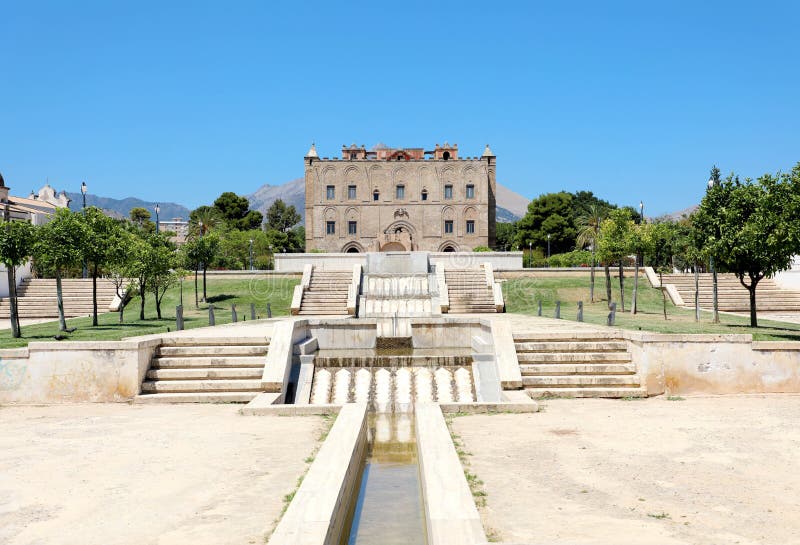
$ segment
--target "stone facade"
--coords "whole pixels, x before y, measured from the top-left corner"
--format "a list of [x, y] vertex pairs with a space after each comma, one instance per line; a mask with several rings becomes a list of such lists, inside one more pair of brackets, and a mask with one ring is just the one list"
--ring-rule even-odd
[[493, 247], [495, 243], [496, 193], [496, 158], [487, 144], [481, 157], [459, 158], [457, 145], [437, 146], [428, 152], [422, 148], [390, 148], [380, 145], [368, 151], [364, 146], [343, 146], [341, 158], [320, 158], [313, 145], [305, 157], [306, 249], [330, 252], [403, 251], [469, 251], [478, 246]]

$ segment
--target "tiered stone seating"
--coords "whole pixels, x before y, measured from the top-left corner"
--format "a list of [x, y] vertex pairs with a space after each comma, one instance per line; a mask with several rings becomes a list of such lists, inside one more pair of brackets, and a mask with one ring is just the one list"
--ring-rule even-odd
[[566, 332], [545, 332], [535, 335], [515, 335], [514, 339], [524, 387], [532, 398], [551, 397], [602, 397], [607, 398], [646, 397], [646, 390], [639, 382], [636, 366], [627, 350], [626, 342], [613, 333], [593, 332], [582, 333]]
[[[777, 285], [773, 279], [765, 278], [759, 282], [756, 292], [756, 305], [758, 311], [800, 311], [800, 291], [793, 291], [784, 289]], [[740, 312], [746, 312], [750, 310], [749, 293], [732, 273], [718, 274], [718, 299], [719, 309], [723, 311]], [[663, 275], [663, 284], [673, 284], [677, 289], [686, 306], [694, 307], [695, 281], [693, 273], [689, 274], [675, 274]], [[699, 299], [700, 307], [706, 309], [713, 309], [713, 282], [711, 273], [701, 273], [699, 277]]]
[[262, 390], [261, 381], [269, 343], [262, 339], [234, 339], [194, 341], [176, 339], [176, 343], [158, 347], [153, 357], [139, 396], [134, 400], [138, 403], [168, 403], [191, 402], [222, 403], [248, 403]]
[[449, 303], [449, 313], [496, 313], [493, 291], [487, 284], [485, 271], [481, 268], [473, 269], [445, 269], [445, 281], [448, 289]]
[[[18, 289], [19, 314], [21, 318], [58, 318], [56, 286], [56, 279], [27, 279], [21, 283]], [[62, 288], [64, 307], [66, 317], [75, 317], [91, 315], [93, 311], [92, 298], [92, 279], [62, 279]], [[114, 284], [108, 280], [97, 278], [97, 295], [98, 313], [107, 312], [116, 295]], [[8, 318], [10, 311], [10, 300], [3, 297], [0, 301], [0, 318]]]
[[348, 315], [347, 304], [348, 289], [352, 279], [352, 271], [328, 271], [319, 269], [315, 267], [312, 273], [308, 287], [304, 291], [299, 311], [299, 315]]

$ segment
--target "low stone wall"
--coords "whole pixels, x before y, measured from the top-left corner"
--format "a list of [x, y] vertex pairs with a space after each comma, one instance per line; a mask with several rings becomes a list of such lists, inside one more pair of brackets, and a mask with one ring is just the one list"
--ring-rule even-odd
[[649, 395], [783, 393], [800, 393], [800, 342], [753, 342], [750, 335], [676, 335], [630, 332], [625, 332], [624, 337], [628, 339], [633, 359], [637, 366], [640, 377]]
[[[279, 273], [302, 273], [305, 264], [310, 264], [321, 270], [352, 270], [354, 265], [367, 266], [367, 254], [333, 253], [299, 253], [297, 254], [275, 254], [275, 271]], [[430, 265], [442, 264], [447, 268], [476, 268], [485, 262], [491, 263], [495, 270], [514, 269], [521, 269], [523, 264], [522, 259], [522, 252], [428, 252]]]
[[461, 544], [474, 544], [485, 543], [487, 539], [467, 481], [440, 408], [436, 403], [424, 403], [416, 405], [415, 420], [421, 483], [427, 525], [428, 545]]
[[339, 545], [347, 532], [348, 512], [351, 504], [357, 496], [362, 464], [365, 457], [367, 445], [366, 404], [345, 404], [341, 409], [331, 430], [269, 541], [268, 545]]
[[160, 338], [149, 338], [145, 340], [109, 342], [32, 342], [25, 348], [0, 350], [0, 403], [116, 402], [129, 400], [139, 393], [142, 381], [148, 369], [153, 352], [160, 342]]

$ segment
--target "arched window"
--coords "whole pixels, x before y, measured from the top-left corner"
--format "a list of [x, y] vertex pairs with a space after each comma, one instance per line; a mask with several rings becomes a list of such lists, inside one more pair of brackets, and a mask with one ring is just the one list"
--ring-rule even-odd
[[449, 160], [451, 157], [450, 152], [448, 151], [444, 151], [442, 155], [443, 160]]
[[423, 189], [421, 195], [421, 200], [423, 201], [427, 201], [428, 197], [428, 193], [426, 189]]
[[379, 201], [380, 194], [378, 190], [376, 188], [373, 193], [373, 201]]

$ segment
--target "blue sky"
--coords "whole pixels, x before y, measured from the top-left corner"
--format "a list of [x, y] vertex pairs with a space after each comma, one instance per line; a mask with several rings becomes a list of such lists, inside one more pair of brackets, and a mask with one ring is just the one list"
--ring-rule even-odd
[[359, 2], [14, 2], [0, 0], [0, 169], [13, 193], [24, 194], [48, 180], [58, 189], [76, 190], [85, 179], [91, 192], [105, 196], [180, 202], [193, 207], [211, 201], [224, 190], [248, 194], [264, 183], [279, 184], [302, 175], [302, 157], [313, 139], [322, 155], [335, 155], [343, 143], [427, 146], [446, 141], [458, 143], [463, 155], [478, 155], [488, 142], [498, 157], [498, 181], [529, 197], [548, 191], [588, 189], [613, 202], [631, 205], [643, 200], [649, 215], [683, 209], [699, 200], [712, 163], [746, 176], [788, 169], [800, 159], [800, 39], [796, 38], [799, 2], [403, 2], [399, 3]]

